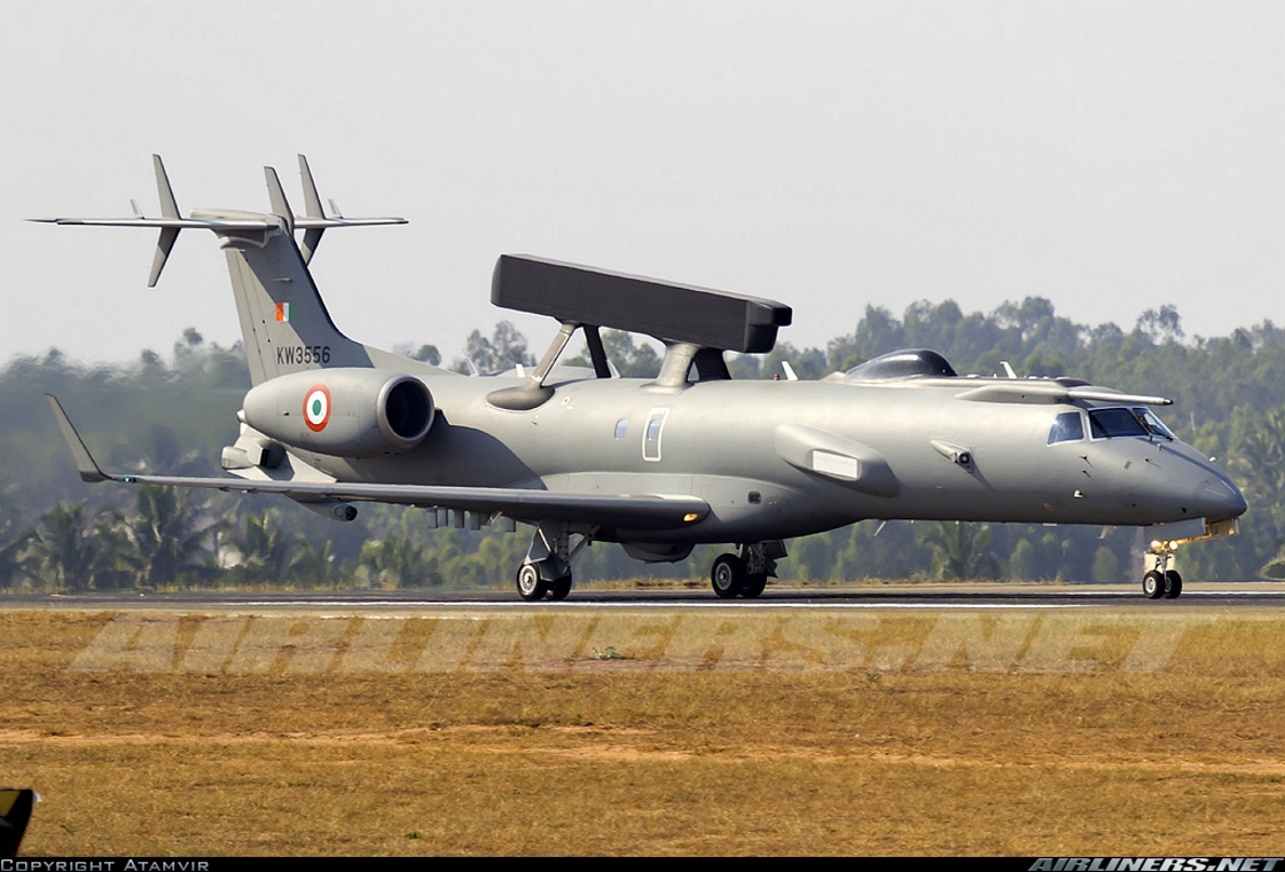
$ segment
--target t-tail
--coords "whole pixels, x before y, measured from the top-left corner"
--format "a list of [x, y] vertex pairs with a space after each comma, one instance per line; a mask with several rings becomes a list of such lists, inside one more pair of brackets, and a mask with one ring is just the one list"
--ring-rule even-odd
[[[305, 215], [294, 215], [274, 168], [264, 167], [272, 211], [268, 213], [222, 210], [194, 210], [183, 219], [160, 156], [153, 156], [162, 216], [154, 219], [137, 214], [128, 218], [106, 219], [57, 218], [33, 220], [68, 225], [150, 227], [160, 231], [148, 285], [155, 286], [182, 229], [207, 229], [214, 233], [226, 256], [252, 381], [256, 385], [280, 375], [307, 369], [339, 367], [372, 367], [393, 356], [350, 340], [333, 324], [307, 267], [326, 229], [333, 228], [407, 223], [404, 218], [344, 218], [331, 202], [332, 215], [325, 214], [305, 156], [298, 155], [304, 191]], [[302, 248], [295, 240], [296, 229], [304, 232]]]

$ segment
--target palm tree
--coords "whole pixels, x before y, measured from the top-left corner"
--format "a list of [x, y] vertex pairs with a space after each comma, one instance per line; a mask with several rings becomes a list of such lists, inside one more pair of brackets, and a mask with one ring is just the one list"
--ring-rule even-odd
[[995, 576], [998, 568], [996, 558], [988, 551], [992, 536], [989, 525], [943, 521], [925, 527], [918, 537], [920, 545], [933, 550], [932, 572], [943, 578], [963, 579]]
[[236, 528], [230, 544], [240, 555], [237, 570], [243, 581], [273, 584], [285, 584], [294, 580], [300, 556], [298, 545], [301, 540], [287, 533], [276, 510], [270, 510], [262, 515], [247, 514], [243, 524]]
[[0, 496], [0, 589], [10, 586], [17, 575], [20, 563], [18, 559], [23, 549], [34, 534], [33, 530], [25, 526], [16, 506], [6, 493]]
[[182, 573], [200, 575], [213, 572], [213, 548], [207, 546], [220, 524], [206, 515], [195, 501], [193, 490], [186, 490], [181, 493], [171, 487], [146, 485], [139, 488], [135, 512], [130, 524], [132, 541], [137, 549], [140, 562], [140, 579], [147, 586], [153, 588], [176, 581]]
[[83, 500], [72, 504], [59, 503], [42, 517], [30, 540], [22, 559], [33, 573], [56, 590], [84, 591], [93, 588], [93, 571], [96, 560], [97, 541], [88, 531], [86, 521], [89, 501]]

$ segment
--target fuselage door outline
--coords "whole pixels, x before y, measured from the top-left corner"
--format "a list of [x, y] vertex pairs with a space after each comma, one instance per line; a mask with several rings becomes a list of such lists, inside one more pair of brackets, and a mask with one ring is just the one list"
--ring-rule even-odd
[[650, 411], [643, 433], [642, 454], [645, 461], [658, 463], [661, 459], [661, 440], [665, 423], [670, 410], [666, 408], [655, 408]]

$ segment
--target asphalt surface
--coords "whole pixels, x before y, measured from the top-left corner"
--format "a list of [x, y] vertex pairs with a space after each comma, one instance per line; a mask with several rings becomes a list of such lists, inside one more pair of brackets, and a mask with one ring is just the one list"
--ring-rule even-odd
[[512, 589], [456, 591], [373, 591], [257, 592], [196, 591], [169, 593], [129, 591], [66, 595], [0, 594], [0, 609], [50, 608], [89, 611], [129, 609], [174, 609], [187, 611], [335, 609], [408, 611], [459, 608], [513, 609], [644, 608], [799, 608], [822, 609], [885, 608], [1056, 608], [1182, 610], [1193, 609], [1285, 609], [1285, 583], [1252, 583], [1188, 585], [1178, 600], [1147, 600], [1137, 585], [894, 584], [824, 587], [770, 586], [759, 599], [719, 600], [707, 587], [636, 590], [575, 589], [565, 602], [523, 602]]

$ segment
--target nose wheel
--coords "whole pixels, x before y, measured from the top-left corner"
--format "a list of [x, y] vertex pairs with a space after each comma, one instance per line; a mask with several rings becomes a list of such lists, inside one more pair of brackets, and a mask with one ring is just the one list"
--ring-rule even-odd
[[1144, 574], [1142, 586], [1144, 595], [1149, 599], [1176, 599], [1181, 595], [1183, 584], [1180, 574], [1175, 570], [1168, 568], [1174, 552], [1162, 542], [1160, 548], [1151, 550], [1147, 553], [1155, 558], [1155, 567]]

